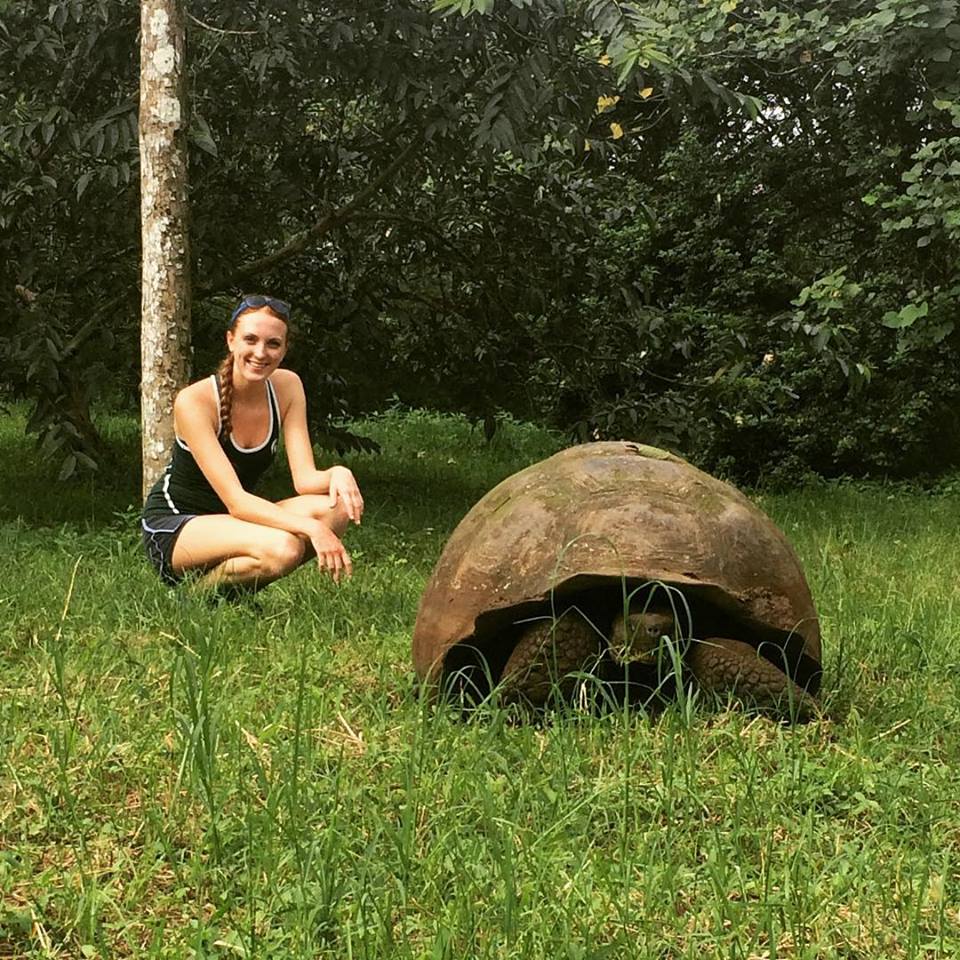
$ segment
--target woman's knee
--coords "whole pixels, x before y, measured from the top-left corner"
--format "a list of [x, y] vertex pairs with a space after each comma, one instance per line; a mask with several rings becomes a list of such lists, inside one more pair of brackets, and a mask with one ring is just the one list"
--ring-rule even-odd
[[313, 518], [321, 521], [339, 535], [345, 530], [349, 522], [349, 518], [343, 500], [339, 497], [334, 506], [330, 506], [328, 497], [324, 495], [312, 495], [302, 498], [301, 509]]
[[266, 574], [273, 577], [282, 576], [291, 571], [301, 564], [304, 558], [305, 550], [305, 544], [300, 538], [291, 533], [277, 531], [277, 535], [270, 538], [269, 542], [263, 545], [260, 558]]
[[334, 507], [327, 509], [326, 517], [320, 517], [333, 531], [339, 535], [345, 531], [349, 523], [349, 518], [343, 499], [338, 499]]

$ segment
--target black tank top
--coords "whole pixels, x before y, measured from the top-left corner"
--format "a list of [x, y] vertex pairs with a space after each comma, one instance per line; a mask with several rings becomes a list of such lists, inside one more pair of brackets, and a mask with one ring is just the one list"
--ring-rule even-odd
[[[144, 517], [174, 514], [217, 514], [229, 511], [207, 481], [186, 444], [177, 436], [170, 462], [147, 496], [143, 512]], [[246, 448], [237, 446], [232, 437], [225, 436], [218, 423], [219, 440], [228, 459], [234, 468], [244, 490], [252, 491], [272, 461], [277, 448], [281, 429], [279, 409], [273, 384], [268, 379], [266, 383], [270, 420], [267, 438], [256, 447]], [[220, 397], [218, 381], [215, 375], [210, 377], [217, 399], [219, 421]]]

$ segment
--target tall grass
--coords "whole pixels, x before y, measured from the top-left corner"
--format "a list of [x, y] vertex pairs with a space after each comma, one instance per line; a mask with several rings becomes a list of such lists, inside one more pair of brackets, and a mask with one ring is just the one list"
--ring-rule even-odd
[[111, 423], [121, 455], [112, 475], [65, 493], [47, 485], [12, 422], [0, 432], [0, 571], [0, 957], [495, 958], [710, 957], [946, 957], [960, 954], [960, 802], [954, 783], [960, 748], [956, 601], [958, 493], [833, 484], [759, 499], [795, 544], [806, 566], [826, 635], [825, 719], [791, 728], [684, 698], [661, 714], [558, 712], [523, 726], [492, 704], [467, 720], [420, 697], [410, 668], [409, 642], [418, 596], [449, 532], [468, 507], [497, 480], [556, 449], [556, 438], [510, 423], [488, 444], [463, 421], [397, 413], [359, 425], [383, 444], [384, 454], [351, 459], [369, 505], [362, 527], [349, 535], [357, 574], [338, 588], [307, 567], [246, 603], [214, 605], [162, 586], [141, 557], [135, 526], [136, 478], [134, 425]]

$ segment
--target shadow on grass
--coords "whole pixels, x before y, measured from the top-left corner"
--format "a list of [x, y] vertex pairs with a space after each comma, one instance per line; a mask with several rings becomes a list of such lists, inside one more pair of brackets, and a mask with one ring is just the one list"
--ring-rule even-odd
[[[379, 519], [409, 533], [424, 527], [452, 528], [467, 510], [494, 485], [540, 453], [507, 447], [488, 447], [463, 424], [453, 422], [437, 443], [412, 443], [405, 433], [418, 425], [414, 417], [411, 427], [398, 416], [380, 439], [382, 454], [347, 454], [342, 459], [322, 450], [317, 453], [318, 467], [342, 461], [355, 472], [363, 490], [371, 519]], [[96, 419], [108, 451], [97, 472], [59, 482], [56, 463], [43, 459], [33, 437], [25, 433], [26, 417], [24, 408], [15, 408], [0, 427], [0, 523], [18, 522], [30, 527], [73, 525], [94, 529], [116, 523], [117, 515], [135, 514], [141, 505], [139, 424], [133, 414], [105, 414]], [[273, 500], [291, 495], [292, 485], [285, 459], [281, 454], [263, 481], [261, 493]]]
[[128, 513], [140, 505], [140, 472], [139, 432], [135, 418], [129, 415], [105, 417], [98, 421], [106, 446], [106, 454], [97, 472], [62, 481], [57, 480], [58, 464], [42, 457], [33, 436], [25, 433], [26, 419], [23, 409], [17, 409], [4, 419], [0, 432], [0, 523], [19, 522], [31, 527], [78, 525], [86, 527], [102, 527], [116, 522], [116, 515]]

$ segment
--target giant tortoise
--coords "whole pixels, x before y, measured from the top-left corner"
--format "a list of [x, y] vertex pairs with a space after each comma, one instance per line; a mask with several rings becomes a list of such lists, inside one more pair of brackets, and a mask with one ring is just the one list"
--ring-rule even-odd
[[738, 491], [665, 450], [630, 442], [597, 442], [571, 447], [502, 481], [471, 509], [450, 537], [421, 598], [413, 638], [413, 663], [420, 679], [434, 685], [456, 676], [485, 691], [497, 683], [504, 698], [542, 704], [552, 697], [569, 696], [580, 678], [589, 675], [664, 689], [666, 678], [687, 680], [724, 697], [731, 696], [782, 716], [809, 717], [815, 710], [821, 671], [821, 644], [817, 612], [797, 556], [783, 534], [765, 514]]

